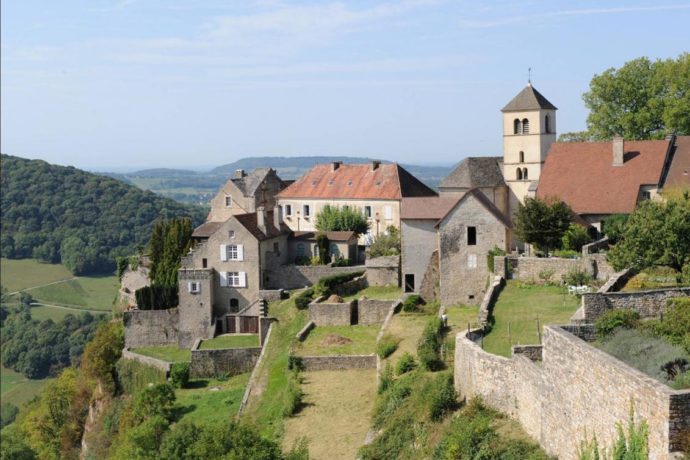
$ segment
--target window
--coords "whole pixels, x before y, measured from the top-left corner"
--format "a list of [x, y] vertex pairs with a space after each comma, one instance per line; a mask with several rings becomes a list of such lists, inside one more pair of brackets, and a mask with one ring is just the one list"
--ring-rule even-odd
[[518, 180], [522, 180], [522, 170], [519, 168], [517, 168], [516, 171], [516, 179]]
[[310, 216], [310, 206], [308, 205], [303, 205], [303, 217], [305, 218], [309, 218]]
[[279, 255], [280, 255], [280, 247], [278, 242], [274, 242], [273, 245], [273, 250], [274, 254]]
[[333, 243], [331, 243], [330, 246], [330, 252], [332, 256], [336, 257], [340, 255], [340, 252], [338, 247], [337, 244]]
[[233, 230], [229, 230], [228, 233], [228, 235], [230, 239], [234, 239], [235, 237], [235, 231]]
[[239, 300], [236, 298], [231, 298], [229, 301], [230, 313], [237, 313], [239, 310]]
[[477, 239], [476, 227], [470, 226], [468, 227], [467, 228], [467, 245], [476, 245]]
[[188, 282], [188, 292], [193, 293], [199, 293], [201, 289], [201, 285], [200, 282]]
[[521, 151], [519, 153], [519, 161], [520, 163], [524, 163], [524, 153], [525, 152]]
[[287, 216], [288, 217], [292, 215], [292, 207], [290, 204], [286, 204], [285, 206], [284, 204], [285, 216]]
[[477, 258], [476, 254], [469, 254], [468, 257], [468, 262], [467, 264], [468, 268], [476, 268], [477, 266]]
[[243, 245], [220, 245], [220, 255], [221, 261], [226, 261], [230, 260], [235, 261], [243, 261]]
[[245, 279], [245, 272], [226, 272], [227, 286], [230, 287], [245, 287], [244, 279]]
[[414, 292], [415, 288], [415, 283], [414, 274], [405, 274], [404, 278], [405, 282], [405, 292]]
[[528, 134], [529, 132], [529, 120], [526, 118], [522, 120], [522, 133], [524, 134]]
[[303, 243], [298, 243], [297, 246], [297, 255], [300, 256], [305, 256], [305, 244]]
[[392, 208], [390, 205], [386, 205], [385, 207], [384, 205], [384, 216], [386, 220], [392, 220]]
[[202, 261], [202, 268], [207, 268], [208, 262], [206, 258], [203, 258]]
[[645, 200], [650, 200], [651, 198], [651, 192], [649, 191], [643, 191], [642, 194], [642, 199]]
[[519, 119], [515, 119], [514, 122], [514, 134], [520, 134], [521, 132], [521, 123]]
[[527, 168], [523, 168], [522, 172], [523, 180], [528, 180], [528, 170]]
[[370, 206], [364, 206], [363, 209], [364, 216], [367, 218], [371, 218], [372, 214], [372, 207]]
[[225, 197], [225, 206], [228, 207], [232, 207], [232, 197], [227, 195]]
[[545, 133], [549, 133], [551, 132], [550, 125], [550, 119], [549, 115], [545, 115]]

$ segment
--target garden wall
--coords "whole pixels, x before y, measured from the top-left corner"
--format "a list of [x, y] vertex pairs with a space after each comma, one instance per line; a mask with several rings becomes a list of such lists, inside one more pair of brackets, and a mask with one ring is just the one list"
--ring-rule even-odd
[[353, 355], [331, 356], [299, 356], [301, 363], [303, 371], [335, 370], [366, 369], [376, 369], [376, 354], [369, 355]]
[[309, 320], [313, 321], [318, 326], [323, 326], [332, 325], [336, 326], [345, 325], [351, 325], [353, 307], [354, 301], [343, 303], [313, 302], [309, 304]]
[[606, 260], [606, 254], [595, 253], [597, 254], [589, 254], [577, 259], [528, 257], [508, 256], [494, 256], [494, 273], [508, 279], [517, 279], [523, 281], [541, 282], [540, 273], [553, 272], [550, 278], [551, 282], [559, 282], [571, 272], [578, 270], [583, 271], [596, 279], [605, 280], [616, 273]]
[[384, 322], [392, 306], [395, 301], [385, 300], [375, 300], [362, 298], [358, 302], [357, 308], [358, 310], [358, 319], [357, 324], [361, 325], [380, 324]]
[[364, 268], [362, 265], [345, 267], [315, 266], [282, 265], [274, 268], [265, 269], [266, 289], [297, 289], [316, 284], [321, 278], [338, 274], [360, 271]]
[[389, 285], [396, 286], [400, 286], [400, 256], [384, 256], [366, 260], [366, 272], [368, 281], [370, 286], [384, 286]]
[[[625, 423], [633, 405], [636, 420], [646, 420], [649, 427], [650, 459], [670, 459], [670, 453], [680, 448], [682, 434], [690, 429], [690, 390], [676, 391], [597, 349], [557, 326], [545, 326], [543, 337], [542, 364], [536, 364], [521, 354], [516, 354], [510, 359], [486, 353], [463, 332], [456, 337], [455, 371], [455, 387], [463, 397], [482, 396], [486, 403], [520, 421], [526, 431], [550, 453], [564, 460], [577, 460], [577, 449], [586, 432], [589, 437], [596, 435], [600, 446], [611, 446], [617, 436], [616, 423]], [[468, 336], [474, 336], [477, 332], [473, 331]]]
[[582, 299], [582, 308], [584, 316], [584, 322], [588, 323], [592, 323], [607, 310], [612, 309], [628, 309], [637, 311], [642, 318], [647, 318], [658, 317], [668, 309], [668, 300], [677, 297], [690, 297], [690, 287], [684, 287], [632, 292], [623, 292], [593, 293], [583, 294]]
[[125, 331], [125, 347], [130, 348], [169, 345], [178, 343], [178, 326], [179, 314], [177, 308], [163, 310], [141, 310], [135, 309], [124, 312], [123, 319]]
[[190, 367], [190, 376], [196, 378], [208, 378], [226, 375], [235, 376], [252, 370], [261, 353], [261, 347], [253, 347], [251, 348], [221, 349], [210, 349], [206, 350], [196, 349], [192, 350], [192, 355]]

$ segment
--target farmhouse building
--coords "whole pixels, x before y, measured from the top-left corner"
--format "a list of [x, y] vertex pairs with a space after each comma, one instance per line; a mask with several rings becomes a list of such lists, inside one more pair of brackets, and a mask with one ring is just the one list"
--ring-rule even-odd
[[[378, 161], [373, 161], [368, 164], [345, 164], [337, 161], [330, 164], [320, 164], [313, 167], [300, 178], [277, 195], [277, 201], [283, 211], [286, 224], [294, 231], [315, 231], [315, 217], [325, 205], [343, 207], [347, 206], [362, 211], [369, 223], [369, 237], [375, 236], [385, 231], [390, 225], [400, 229], [400, 213], [401, 199], [409, 197], [433, 197], [437, 194], [398, 164], [384, 164]], [[364, 236], [361, 243], [367, 238]]]

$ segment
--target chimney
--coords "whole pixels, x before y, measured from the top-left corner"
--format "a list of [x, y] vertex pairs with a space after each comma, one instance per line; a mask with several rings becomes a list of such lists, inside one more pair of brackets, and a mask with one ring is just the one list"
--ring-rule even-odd
[[620, 136], [614, 137], [612, 142], [613, 150], [613, 159], [612, 166], [622, 166], [624, 162], [624, 138]]
[[380, 166], [381, 162], [382, 161], [377, 160], [373, 160], [371, 163], [371, 171], [374, 171]]
[[237, 179], [241, 179], [245, 177], [246, 175], [245, 170], [243, 169], [237, 169], [235, 172], [235, 178]]
[[265, 235], [268, 235], [268, 230], [266, 226], [266, 215], [265, 208], [263, 207], [258, 207], [256, 211], [257, 221], [257, 228], [262, 231]]
[[342, 164], [342, 161], [333, 161], [331, 164], [331, 169], [332, 171], [336, 171]]
[[283, 220], [282, 211], [282, 207], [277, 205], [274, 208], [273, 216], [274, 218], [274, 226], [280, 231]]

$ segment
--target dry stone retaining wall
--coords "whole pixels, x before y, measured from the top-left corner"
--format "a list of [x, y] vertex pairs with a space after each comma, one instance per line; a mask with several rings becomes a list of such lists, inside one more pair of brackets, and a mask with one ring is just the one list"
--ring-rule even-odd
[[[545, 326], [543, 338], [543, 362], [536, 364], [522, 354], [516, 354], [510, 359], [490, 354], [484, 351], [465, 334], [458, 334], [456, 340], [455, 371], [455, 386], [463, 398], [481, 395], [486, 403], [520, 421], [526, 431], [550, 453], [564, 460], [577, 460], [577, 447], [587, 432], [589, 437], [596, 434], [600, 446], [611, 446], [617, 436], [616, 423], [627, 421], [632, 403], [637, 421], [646, 420], [649, 427], [650, 459], [670, 459], [670, 453], [679, 449], [682, 435], [690, 429], [690, 390], [677, 391], [643, 374], [581, 340], [558, 326]], [[474, 337], [478, 331], [473, 331], [470, 336]]]
[[385, 286], [387, 285], [400, 286], [400, 256], [383, 256], [366, 260], [366, 272], [369, 285], [374, 286]]
[[266, 284], [268, 289], [296, 289], [314, 285], [322, 278], [338, 274], [356, 272], [364, 269], [363, 265], [344, 267], [315, 266], [282, 265], [275, 268], [266, 270], [266, 276], [268, 280]]
[[582, 306], [585, 322], [592, 323], [607, 310], [614, 309], [625, 309], [634, 310], [638, 312], [642, 318], [651, 318], [656, 317], [665, 312], [668, 307], [668, 300], [677, 297], [690, 297], [690, 287], [676, 288], [631, 292], [623, 292], [595, 293], [583, 294], [582, 299]]
[[206, 378], [215, 377], [226, 374], [232, 376], [241, 374], [252, 370], [258, 359], [262, 349], [258, 347], [250, 348], [220, 349], [200, 349], [192, 350], [192, 355], [190, 367], [190, 376], [196, 378]]
[[366, 369], [376, 369], [376, 354], [369, 355], [353, 355], [331, 356], [299, 356], [301, 363], [303, 371], [335, 370]]
[[358, 301], [358, 324], [363, 325], [380, 324], [384, 322], [389, 312], [394, 301], [386, 300], [376, 300], [363, 298]]
[[352, 312], [354, 301], [343, 303], [313, 302], [309, 304], [309, 319], [314, 322], [317, 326], [324, 326], [331, 325], [338, 326], [351, 324]]
[[136, 309], [127, 311], [123, 314], [123, 319], [125, 331], [125, 347], [132, 348], [169, 345], [178, 343], [178, 326], [179, 316], [177, 308], [163, 310], [140, 310]]
[[578, 270], [583, 271], [597, 279], [606, 280], [616, 272], [607, 262], [605, 254], [599, 253], [595, 254], [589, 254], [577, 259], [504, 256], [494, 256], [494, 273], [508, 279], [517, 279], [523, 281], [542, 282], [541, 274], [552, 272], [550, 281], [559, 282], [572, 271]]

